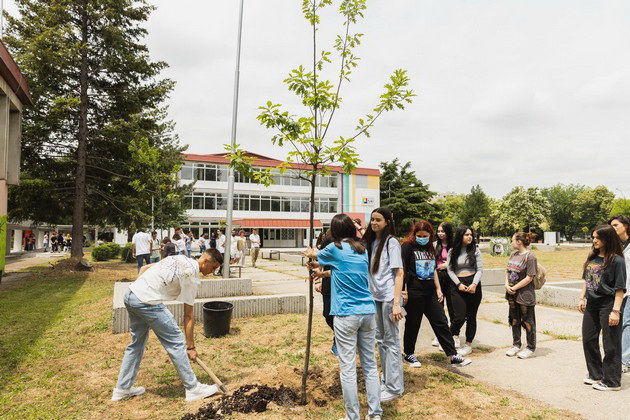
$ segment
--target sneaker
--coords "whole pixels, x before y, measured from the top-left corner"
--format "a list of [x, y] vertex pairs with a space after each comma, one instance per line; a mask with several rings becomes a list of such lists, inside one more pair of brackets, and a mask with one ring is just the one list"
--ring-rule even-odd
[[[380, 400], [381, 398], [381, 402], [388, 402], [398, 398], [402, 396], [398, 394], [396, 394], [390, 393], [390, 392], [386, 390], [382, 390]], [[370, 417], [373, 418], [375, 417]]]
[[509, 357], [513, 357], [517, 355], [520, 351], [520, 347], [514, 346], [507, 350], [505, 354]]
[[218, 387], [216, 385], [212, 385], [197, 383], [196, 387], [190, 390], [186, 390], [186, 401], [193, 401], [209, 397], [216, 393], [218, 391]]
[[461, 345], [459, 336], [453, 336], [453, 337], [455, 348], [459, 348]]
[[370, 416], [369, 414], [364, 418], [367, 420], [381, 420], [381, 415], [374, 415]]
[[592, 388], [597, 390], [604, 391], [617, 391], [621, 390], [621, 386], [615, 387], [609, 386], [605, 384], [602, 382], [597, 382], [592, 385]]
[[119, 401], [123, 399], [141, 395], [145, 393], [145, 387], [133, 387], [129, 389], [124, 389], [114, 388], [112, 395], [112, 401]]
[[421, 367], [421, 363], [420, 363], [414, 353], [410, 355], [406, 355], [403, 357], [403, 361], [412, 367], [417, 368]]
[[526, 359], [532, 357], [534, 354], [534, 352], [528, 348], [525, 348], [517, 353], [517, 357], [520, 359]]
[[471, 363], [472, 362], [470, 359], [462, 357], [462, 356], [458, 354], [451, 356], [451, 360], [450, 362], [451, 366], [463, 367]]
[[622, 365], [622, 373], [626, 373], [630, 372], [630, 366]]
[[472, 347], [467, 345], [465, 345], [458, 350], [458, 354], [461, 356], [465, 356], [471, 354], [472, 352]]
[[439, 346], [439, 342], [437, 338], [438, 337], [434, 337], [431, 343], [431, 344], [433, 347], [437, 347]]
[[589, 376], [588, 376], [584, 378], [583, 383], [589, 385], [593, 385], [599, 382], [601, 380], [598, 380], [594, 379]]
[[331, 348], [331, 352], [334, 356], [338, 357], [339, 355], [337, 348], [336, 343], [334, 342]]

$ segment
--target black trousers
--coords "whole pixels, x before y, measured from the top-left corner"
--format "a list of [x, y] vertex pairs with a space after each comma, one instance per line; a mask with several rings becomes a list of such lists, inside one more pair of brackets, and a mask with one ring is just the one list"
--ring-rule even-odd
[[331, 295], [322, 294], [323, 304], [323, 313], [322, 313], [325, 319], [328, 326], [334, 331], [333, 323], [334, 319], [334, 315], [330, 315], [331, 303]]
[[[475, 293], [473, 294], [466, 292], [460, 292], [454, 284], [451, 290], [451, 297], [453, 308], [453, 317], [451, 320], [451, 334], [454, 336], [459, 336], [463, 324], [466, 323], [466, 342], [471, 343], [476, 335], [477, 325], [476, 319], [479, 306], [482, 299], [482, 289], [481, 284], [477, 285]], [[472, 283], [473, 276], [460, 278], [461, 282], [467, 286]]]
[[447, 270], [438, 270], [438, 276], [442, 292], [444, 296], [442, 303], [446, 302], [446, 304], [449, 316], [449, 320], [452, 322], [454, 316], [451, 293], [454, 286], [453, 282], [448, 275]]
[[535, 306], [527, 306], [516, 303], [515, 299], [515, 295], [507, 295], [507, 299], [509, 304], [508, 322], [512, 329], [513, 341], [513, 346], [521, 348], [521, 337], [522, 333], [521, 326], [526, 332], [527, 348], [534, 352], [536, 348], [536, 331]]
[[[619, 387], [621, 382], [621, 346], [622, 318], [617, 326], [609, 327], [608, 319], [614, 305], [614, 297], [598, 299], [588, 299], [583, 319], [582, 330], [584, 354], [589, 375], [592, 379], [600, 380], [606, 385], [613, 387]], [[602, 361], [599, 343], [599, 338], [600, 330], [602, 334], [604, 351], [604, 357]]]
[[457, 353], [452, 335], [450, 333], [447, 319], [442, 305], [438, 302], [436, 292], [431, 295], [409, 297], [407, 302], [404, 307], [407, 313], [405, 323], [405, 328], [403, 340], [404, 346], [404, 353], [408, 355], [415, 353], [415, 347], [422, 320], [423, 315], [426, 315], [435, 334], [446, 355], [451, 356]]

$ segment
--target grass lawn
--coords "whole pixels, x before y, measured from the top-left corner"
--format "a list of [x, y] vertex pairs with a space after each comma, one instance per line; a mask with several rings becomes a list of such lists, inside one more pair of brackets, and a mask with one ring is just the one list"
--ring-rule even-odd
[[[111, 301], [113, 284], [117, 279], [135, 277], [135, 266], [116, 262], [96, 263], [97, 271], [90, 273], [75, 273], [37, 270], [28, 278], [0, 286], [0, 418], [14, 419], [81, 418], [178, 418], [220, 397], [213, 397], [202, 402], [185, 403], [183, 387], [170, 361], [155, 336], [151, 335], [137, 382], [148, 389], [144, 396], [116, 403], [110, 401], [124, 349], [129, 340], [128, 334], [112, 335], [111, 330]], [[233, 320], [233, 333], [221, 339], [206, 339], [199, 324], [196, 329], [197, 347], [202, 358], [232, 391], [245, 384], [287, 385], [298, 390], [304, 351], [306, 315], [277, 315]], [[384, 404], [385, 418], [492, 418], [538, 419], [572, 418], [572, 414], [551, 408], [544, 404], [465, 377], [466, 369], [461, 368], [462, 375], [448, 369], [443, 355], [435, 353], [422, 354], [423, 368], [405, 370], [406, 393], [402, 399]], [[314, 325], [312, 371], [309, 383], [311, 400], [309, 405], [289, 408], [270, 405], [271, 410], [257, 416], [261, 418], [292, 418], [337, 419], [343, 415], [343, 402], [338, 389], [338, 362], [329, 352], [332, 334], [320, 316], [316, 315]], [[199, 367], [193, 366], [201, 381], [212, 382]], [[241, 414], [232, 418], [250, 418], [253, 414]]]
[[[546, 268], [548, 281], [579, 280], [582, 278], [582, 266], [588, 255], [590, 248], [582, 249], [570, 249], [559, 251], [548, 251], [534, 250], [533, 252], [536, 256], [540, 264]], [[509, 257], [492, 256], [484, 252], [483, 257], [484, 268], [494, 269], [495, 268], [505, 269], [506, 268]]]

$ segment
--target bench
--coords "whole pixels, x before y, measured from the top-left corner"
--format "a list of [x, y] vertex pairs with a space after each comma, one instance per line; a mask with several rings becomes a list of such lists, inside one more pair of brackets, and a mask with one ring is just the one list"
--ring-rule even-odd
[[234, 269], [238, 269], [238, 278], [241, 278], [242, 269], [243, 267], [239, 265], [230, 265], [230, 278], [233, 270]]
[[271, 250], [269, 251], [269, 255], [268, 259], [271, 260], [273, 260], [273, 256], [276, 255], [277, 255], [279, 261], [280, 259], [280, 251], [275, 250]]

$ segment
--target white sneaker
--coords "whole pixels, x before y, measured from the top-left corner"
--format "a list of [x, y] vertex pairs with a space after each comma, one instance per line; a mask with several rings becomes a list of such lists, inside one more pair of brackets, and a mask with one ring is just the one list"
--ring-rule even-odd
[[379, 415], [374, 415], [370, 416], [369, 413], [367, 416], [366, 414], [365, 420], [381, 420], [381, 416]]
[[[386, 402], [391, 401], [400, 397], [402, 395], [390, 393], [389, 391], [385, 390], [384, 389], [381, 393], [381, 398], [380, 396], [381, 402]], [[375, 418], [373, 415], [371, 418]], [[365, 417], [368, 418], [370, 417]]]
[[508, 350], [507, 350], [505, 354], [509, 357], [513, 357], [517, 355], [520, 351], [520, 347], [513, 346]]
[[591, 385], [593, 385], [601, 381], [592, 378], [588, 375], [583, 379], [584, 384]]
[[193, 401], [209, 397], [216, 393], [218, 390], [218, 386], [214, 385], [203, 384], [198, 382], [196, 387], [191, 390], [186, 390], [186, 401]]
[[630, 366], [622, 365], [622, 373], [626, 373], [630, 372]]
[[532, 357], [534, 354], [535, 353], [531, 350], [527, 348], [524, 349], [517, 353], [517, 357], [520, 359], [526, 359]]
[[467, 345], [465, 345], [458, 350], [458, 354], [462, 356], [464, 356], [468, 355], [472, 353], [472, 347]]
[[461, 345], [459, 336], [453, 336], [454, 344], [456, 349], [460, 347]]
[[124, 389], [114, 388], [112, 395], [112, 401], [119, 401], [123, 399], [141, 395], [145, 393], [145, 387], [133, 387], [129, 389]]
[[439, 342], [437, 338], [438, 337], [434, 337], [431, 343], [431, 344], [433, 347], [437, 347], [439, 346]]

